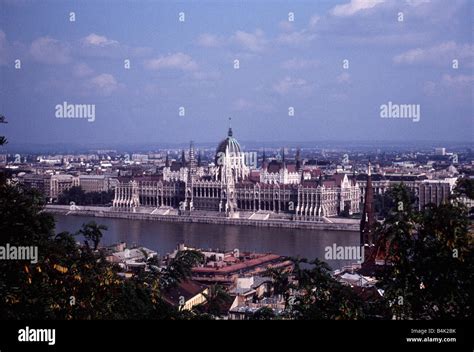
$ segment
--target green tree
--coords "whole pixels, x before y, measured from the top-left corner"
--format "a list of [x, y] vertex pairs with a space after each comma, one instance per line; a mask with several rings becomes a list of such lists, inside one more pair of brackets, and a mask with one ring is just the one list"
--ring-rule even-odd
[[466, 208], [456, 200], [438, 205], [427, 206], [422, 212], [417, 213], [406, 207], [402, 210], [391, 209], [391, 214], [377, 230], [378, 244], [386, 250], [386, 259], [388, 264], [380, 274], [378, 286], [384, 290], [384, 296], [394, 316], [399, 319], [463, 319], [472, 318], [472, 272], [474, 268], [472, 236], [469, 232], [469, 224]]
[[192, 268], [204, 262], [204, 255], [198, 251], [192, 250], [185, 250], [183, 251], [178, 251], [175, 257], [170, 260], [167, 264], [166, 268], [162, 272], [160, 278], [161, 282], [161, 286], [165, 289], [169, 288], [174, 287], [184, 280], [189, 279], [192, 275]]
[[208, 290], [208, 294], [204, 294], [206, 301], [200, 308], [201, 311], [214, 316], [218, 317], [223, 315], [227, 315], [227, 309], [233, 301], [233, 297], [227, 292], [223, 286], [216, 284], [210, 286]]
[[[290, 318], [309, 320], [318, 319], [345, 320], [362, 319], [367, 317], [364, 310], [365, 305], [361, 298], [348, 286], [343, 285], [333, 278], [331, 274], [331, 270], [325, 262], [316, 259], [308, 263], [306, 260], [295, 260], [294, 278], [297, 283], [294, 297], [290, 297]], [[302, 263], [306, 267], [301, 267]]]
[[265, 276], [271, 277], [271, 286], [273, 290], [273, 294], [283, 296], [286, 305], [288, 305], [288, 301], [290, 296], [291, 296], [291, 292], [295, 287], [291, 281], [291, 273], [289, 270], [281, 268], [270, 268], [266, 270]]
[[269, 307], [264, 307], [260, 308], [251, 315], [250, 314], [249, 320], [272, 320], [276, 319], [276, 315], [273, 309]]
[[454, 189], [454, 195], [457, 199], [457, 197], [465, 196], [470, 199], [474, 199], [474, 179], [463, 177], [464, 178], [459, 178]]
[[86, 224], [83, 224], [81, 229], [78, 231], [78, 235], [82, 235], [84, 237], [86, 246], [89, 247], [89, 241], [92, 241], [93, 245], [93, 250], [97, 250], [99, 244], [101, 239], [103, 236], [103, 231], [106, 231], [108, 229], [107, 226], [103, 225], [98, 225], [95, 221], [91, 221]]

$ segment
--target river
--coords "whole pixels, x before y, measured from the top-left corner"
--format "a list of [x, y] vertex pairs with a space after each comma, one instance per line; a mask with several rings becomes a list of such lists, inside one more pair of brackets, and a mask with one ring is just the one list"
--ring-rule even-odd
[[[357, 246], [359, 239], [358, 232], [318, 230], [301, 230], [280, 228], [220, 225], [210, 224], [184, 223], [163, 222], [144, 220], [135, 220], [111, 218], [99, 218], [80, 216], [55, 215], [57, 232], [64, 231], [75, 233], [83, 223], [94, 221], [107, 226], [108, 230], [104, 232], [102, 243], [106, 245], [117, 243], [123, 241], [129, 246], [134, 244], [147, 247], [163, 255], [175, 249], [180, 242], [188, 246], [206, 249], [232, 250], [236, 248], [242, 251], [269, 252], [281, 255], [311, 259], [318, 258], [324, 260], [325, 248], [334, 244], [338, 246]], [[332, 260], [327, 262], [334, 270], [352, 262], [343, 260]]]

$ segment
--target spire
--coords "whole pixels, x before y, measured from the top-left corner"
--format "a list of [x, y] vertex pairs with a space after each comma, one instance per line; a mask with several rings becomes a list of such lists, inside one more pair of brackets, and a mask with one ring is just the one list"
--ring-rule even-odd
[[228, 136], [230, 137], [234, 136], [233, 135], [231, 124], [231, 117], [229, 117], [229, 125]]
[[266, 161], [266, 157], [265, 148], [263, 149], [262, 162], [262, 167], [264, 167]]
[[189, 159], [191, 164], [194, 164], [195, 159], [195, 155], [194, 142], [192, 141], [190, 142], [189, 155]]
[[323, 185], [323, 178], [322, 173], [321, 173], [318, 180], [318, 186], [322, 187]]
[[190, 142], [189, 157], [189, 162], [188, 177], [188, 181], [190, 181], [192, 183], [195, 173], [196, 175], [196, 170], [195, 153], [194, 142], [192, 141]]
[[186, 165], [185, 152], [183, 148], [181, 158], [181, 162], [183, 167]]
[[169, 154], [167, 150], [166, 154], [165, 165], [165, 167], [169, 167], [170, 166], [169, 159]]
[[375, 222], [374, 210], [373, 205], [374, 191], [372, 185], [370, 165], [370, 160], [368, 166], [367, 179], [363, 211], [360, 226], [360, 241], [361, 246], [369, 245], [369, 246], [373, 244], [373, 229]]
[[300, 171], [301, 169], [301, 155], [300, 148], [297, 148], [296, 155], [295, 160], [296, 158], [296, 167], [297, 171]]
[[202, 166], [201, 154], [201, 150], [200, 149], [198, 153], [197, 166], [200, 167]]

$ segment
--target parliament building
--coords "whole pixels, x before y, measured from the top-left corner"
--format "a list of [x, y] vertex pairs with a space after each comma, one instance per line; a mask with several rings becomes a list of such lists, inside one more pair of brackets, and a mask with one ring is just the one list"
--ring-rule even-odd
[[216, 150], [214, 162], [205, 166], [201, 165], [200, 154], [197, 158], [192, 142], [186, 159], [184, 151], [180, 161], [169, 161], [168, 156], [161, 174], [154, 176], [143, 176], [120, 179], [120, 183], [116, 186], [113, 207], [118, 210], [138, 211], [142, 208], [155, 208], [151, 213], [164, 214], [172, 212], [185, 215], [206, 214], [236, 218], [242, 217], [260, 219], [276, 218], [296, 220], [319, 221], [323, 218], [344, 214], [349, 215], [360, 212], [361, 191], [354, 178], [344, 174], [323, 175], [319, 169], [305, 167], [298, 152], [295, 160], [287, 162], [284, 156], [282, 160], [264, 161], [260, 168], [248, 163], [245, 153], [229, 128], [227, 137], [219, 143]]

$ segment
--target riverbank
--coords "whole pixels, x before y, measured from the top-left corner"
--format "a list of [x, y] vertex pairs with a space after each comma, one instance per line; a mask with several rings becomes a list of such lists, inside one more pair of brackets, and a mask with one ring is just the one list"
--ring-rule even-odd
[[135, 220], [143, 220], [182, 223], [193, 223], [242, 226], [282, 228], [296, 229], [317, 230], [342, 231], [359, 231], [359, 221], [351, 219], [329, 219], [333, 222], [320, 222], [298, 221], [279, 219], [273, 219], [259, 220], [244, 218], [229, 218], [221, 216], [200, 215], [192, 213], [194, 215], [159, 214], [143, 211], [138, 212], [124, 211], [119, 211], [108, 207], [86, 206], [75, 207], [72, 211], [70, 206], [64, 205], [47, 205], [45, 211], [52, 214], [75, 216], [88, 216], [102, 218], [117, 218]]

